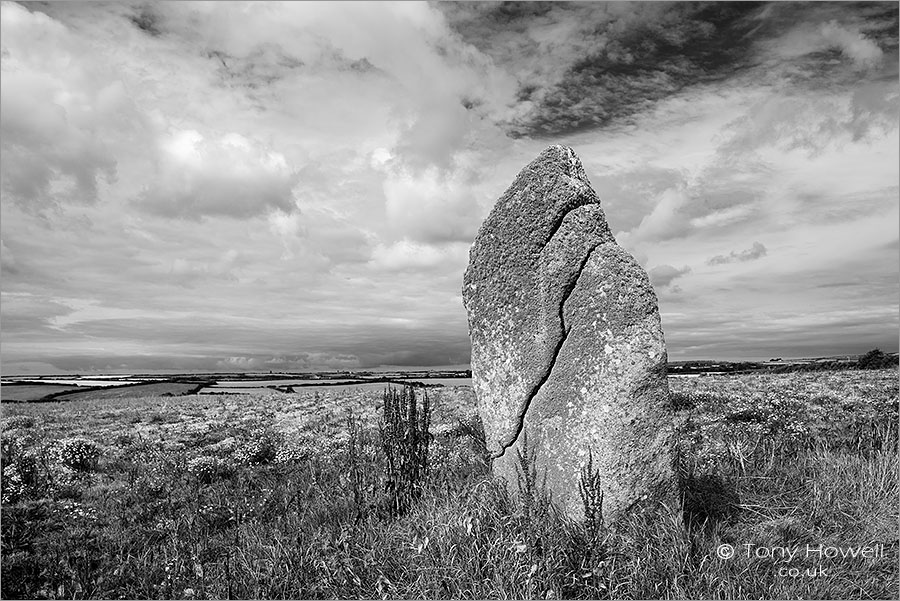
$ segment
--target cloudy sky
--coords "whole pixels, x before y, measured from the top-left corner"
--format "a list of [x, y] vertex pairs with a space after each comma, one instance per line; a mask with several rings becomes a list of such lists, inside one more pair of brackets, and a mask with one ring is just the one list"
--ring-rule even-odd
[[174, 370], [253, 371], [468, 364], [469, 346], [460, 289], [469, 247], [482, 220], [522, 166], [551, 143], [569, 144], [582, 159], [618, 241], [646, 267], [657, 290], [670, 360], [796, 357], [897, 349], [900, 324], [898, 7], [897, 3], [362, 3], [2, 3], [2, 104], [0, 130], [2, 185], [2, 373]]

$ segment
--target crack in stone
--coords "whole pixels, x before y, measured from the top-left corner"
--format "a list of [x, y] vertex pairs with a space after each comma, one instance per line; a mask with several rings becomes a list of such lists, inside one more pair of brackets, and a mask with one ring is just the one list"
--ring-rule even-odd
[[562, 334], [557, 344], [545, 373], [536, 384], [526, 399], [517, 417], [517, 428], [511, 440], [501, 442], [502, 449], [491, 458], [496, 459], [502, 457], [506, 452], [518, 439], [524, 427], [524, 420], [532, 400], [540, 393], [541, 389], [551, 375], [561, 349], [567, 338], [570, 330], [566, 326], [564, 312], [564, 307], [568, 299], [574, 290], [588, 261], [595, 250], [606, 242], [601, 241], [590, 247], [580, 265], [576, 275], [566, 289], [559, 305], [559, 316]]

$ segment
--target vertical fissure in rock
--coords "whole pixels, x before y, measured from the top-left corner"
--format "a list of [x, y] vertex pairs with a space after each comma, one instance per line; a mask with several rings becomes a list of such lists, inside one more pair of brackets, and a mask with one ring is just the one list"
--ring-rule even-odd
[[561, 331], [561, 336], [555, 347], [552, 356], [544, 373], [525, 400], [516, 420], [517, 427], [512, 437], [508, 440], [501, 441], [501, 450], [492, 457], [496, 459], [503, 456], [507, 450], [517, 441], [524, 427], [524, 420], [532, 401], [539, 393], [551, 375], [559, 354], [568, 336], [569, 330], [566, 326], [564, 311], [566, 302], [574, 290], [588, 261], [596, 248], [603, 243], [599, 242], [589, 248], [575, 275], [567, 285], [559, 306], [559, 316]]

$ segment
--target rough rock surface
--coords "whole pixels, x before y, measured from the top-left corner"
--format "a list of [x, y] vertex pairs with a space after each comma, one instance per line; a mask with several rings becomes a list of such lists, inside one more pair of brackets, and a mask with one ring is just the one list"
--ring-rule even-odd
[[518, 487], [516, 450], [525, 454], [523, 430], [536, 458], [537, 471], [558, 506], [575, 519], [584, 514], [577, 484], [589, 453], [602, 486], [604, 519], [611, 521], [634, 504], [651, 497], [674, 502], [676, 488], [673, 468], [672, 419], [665, 368], [666, 354], [656, 297], [645, 271], [613, 238], [598, 200], [574, 151], [562, 146], [551, 146], [523, 169], [483, 223], [470, 252], [470, 262], [464, 278], [463, 297], [468, 314], [472, 353], [473, 383], [495, 474], [504, 478], [511, 489]]

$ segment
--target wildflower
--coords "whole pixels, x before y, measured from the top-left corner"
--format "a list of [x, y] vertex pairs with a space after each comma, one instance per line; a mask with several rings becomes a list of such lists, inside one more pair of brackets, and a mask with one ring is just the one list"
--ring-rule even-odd
[[2, 473], [2, 504], [6, 505], [16, 503], [25, 492], [25, 486], [20, 473], [15, 465], [3, 466]]
[[312, 450], [307, 442], [291, 441], [279, 445], [275, 454], [275, 462], [281, 464], [297, 463], [306, 459], [312, 455]]
[[80, 471], [90, 471], [96, 468], [100, 453], [100, 447], [94, 442], [85, 438], [75, 437], [60, 440], [57, 444], [57, 457], [60, 463], [69, 468]]
[[70, 518], [78, 520], [95, 521], [98, 517], [96, 510], [90, 507], [85, 507], [82, 503], [74, 501], [65, 501], [59, 505], [60, 510]]

